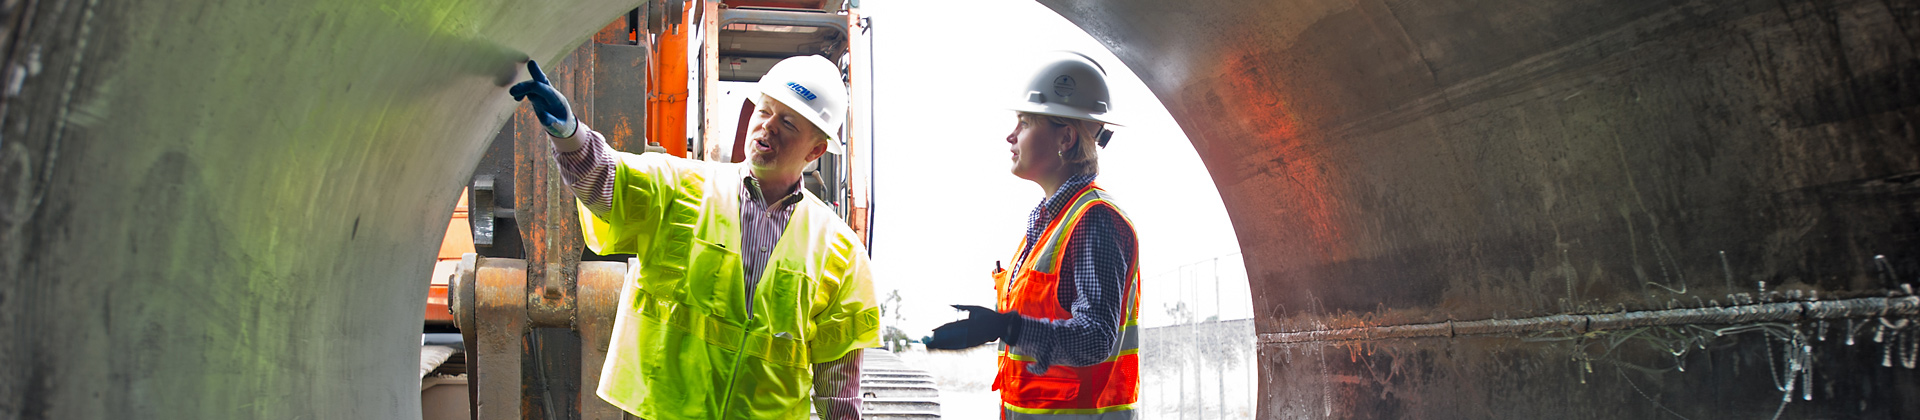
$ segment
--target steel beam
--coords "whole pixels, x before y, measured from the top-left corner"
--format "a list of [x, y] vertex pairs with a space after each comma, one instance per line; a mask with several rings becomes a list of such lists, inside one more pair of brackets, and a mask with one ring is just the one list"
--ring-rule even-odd
[[841, 40], [846, 38], [848, 22], [846, 16], [833, 13], [767, 10], [745, 9], [721, 9], [717, 23], [721, 27], [737, 23], [750, 24], [816, 27], [841, 33]]

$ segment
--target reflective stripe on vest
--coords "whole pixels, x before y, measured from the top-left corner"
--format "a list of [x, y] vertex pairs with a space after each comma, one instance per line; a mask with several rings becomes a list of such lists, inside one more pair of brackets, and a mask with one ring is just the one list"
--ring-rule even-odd
[[1072, 204], [1065, 208], [1062, 214], [1055, 218], [1050, 229], [1041, 236], [1041, 244], [1035, 248], [1035, 256], [1030, 259], [1029, 268], [1052, 268], [1048, 273], [1059, 274], [1059, 253], [1065, 251], [1065, 245], [1071, 237], [1071, 233], [1087, 210], [1097, 204], [1105, 204], [1118, 211], [1118, 207], [1113, 205], [1100, 194], [1096, 188], [1090, 186], [1078, 194]]
[[1066, 414], [1062, 413], [1029, 413], [1020, 411], [1016, 408], [1003, 403], [1002, 418], [1009, 420], [1131, 420], [1137, 418], [1131, 404], [1120, 410], [1095, 413]]
[[[1133, 406], [1138, 400], [1138, 291], [1140, 286], [1137, 243], [1129, 262], [1128, 283], [1121, 297], [1124, 314], [1113, 348], [1104, 362], [1084, 367], [1052, 366], [1041, 376], [1026, 371], [1034, 359], [1015, 353], [1019, 346], [1001, 347], [1000, 371], [994, 384], [1002, 393], [1004, 419], [1132, 419]], [[1089, 184], [1076, 194], [1072, 202], [1050, 224], [1029, 251], [1024, 240], [1019, 247], [1027, 253], [1018, 255], [1012, 271], [995, 273], [1000, 297], [998, 303], [1001, 310], [1013, 310], [1037, 319], [1054, 320], [1071, 318], [1071, 314], [1058, 303], [1059, 274], [1063, 264], [1061, 256], [1071, 239], [1071, 233], [1086, 213], [1095, 206], [1106, 206], [1116, 211], [1127, 228], [1131, 229], [1131, 222], [1096, 186]]]
[[[1137, 354], [1139, 339], [1139, 331], [1136, 320], [1129, 314], [1126, 324], [1123, 328], [1116, 346], [1119, 350], [1113, 353], [1106, 361], [1110, 362], [1116, 360], [1122, 355]], [[1002, 352], [1008, 357], [1015, 360], [1025, 362], [1032, 362], [1032, 358], [1022, 355], [1005, 352], [1005, 348], [1001, 347]]]

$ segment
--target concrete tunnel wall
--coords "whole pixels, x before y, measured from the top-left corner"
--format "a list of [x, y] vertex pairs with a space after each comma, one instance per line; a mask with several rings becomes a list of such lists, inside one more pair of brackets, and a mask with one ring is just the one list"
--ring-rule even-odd
[[1040, 0], [1100, 40], [1144, 80], [1186, 131], [1219, 188], [1240, 242], [1252, 286], [1260, 360], [1259, 418], [1920, 418], [1912, 310], [1873, 310], [1842, 317], [1814, 310], [1813, 302], [1894, 303], [1920, 275], [1920, 54], [1920, 5], [1912, 1], [1350, 0]]
[[455, 200], [485, 146], [517, 107], [505, 92], [527, 58], [554, 61], [639, 1], [334, 1], [330, 2], [25, 0], [6, 2], [0, 12], [7, 55], [3, 121], [0, 125], [0, 338], [0, 418], [305, 419], [417, 419], [419, 321], [435, 248]]

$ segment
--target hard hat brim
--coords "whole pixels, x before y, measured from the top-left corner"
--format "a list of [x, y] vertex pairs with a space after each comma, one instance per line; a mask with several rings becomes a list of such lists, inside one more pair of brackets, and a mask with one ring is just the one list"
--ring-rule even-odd
[[1088, 120], [1116, 126], [1125, 126], [1102, 115], [1091, 114], [1068, 106], [1050, 103], [1045, 104], [1029, 102], [1023, 102], [1007, 108], [1012, 111], [1076, 119]]

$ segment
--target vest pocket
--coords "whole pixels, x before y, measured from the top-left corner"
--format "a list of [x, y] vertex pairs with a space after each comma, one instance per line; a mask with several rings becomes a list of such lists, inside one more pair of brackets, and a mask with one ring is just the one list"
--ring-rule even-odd
[[685, 283], [689, 291], [684, 303], [701, 307], [714, 316], [732, 320], [744, 319], [745, 314], [742, 269], [739, 255], [725, 246], [695, 238], [693, 242], [693, 249]]
[[766, 277], [756, 289], [757, 297], [754, 304], [756, 317], [766, 324], [771, 334], [787, 333], [788, 338], [798, 340], [812, 340], [811, 332], [803, 328], [803, 324], [810, 319], [812, 298], [811, 281], [807, 275], [793, 269], [782, 261], [773, 261]]
[[1020, 385], [1018, 394], [1022, 400], [1072, 401], [1078, 398], [1079, 380], [1071, 378], [1061, 378], [1046, 376], [1023, 376], [1017, 379]]
[[[683, 302], [686, 297], [686, 281], [692, 274], [693, 257], [698, 251], [692, 233], [684, 229], [663, 229], [659, 234], [658, 245], [653, 247], [650, 252], [637, 258], [639, 263], [635, 286], [651, 296], [675, 302]], [[635, 271], [636, 267], [629, 267], [630, 272]]]

